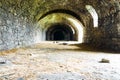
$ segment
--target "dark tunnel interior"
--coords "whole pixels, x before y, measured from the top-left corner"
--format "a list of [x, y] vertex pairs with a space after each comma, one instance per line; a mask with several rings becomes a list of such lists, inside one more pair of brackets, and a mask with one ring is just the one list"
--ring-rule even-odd
[[49, 41], [74, 41], [75, 39], [74, 40], [74, 35], [72, 30], [71, 27], [65, 24], [56, 24], [52, 26], [47, 30], [46, 35], [46, 40]]

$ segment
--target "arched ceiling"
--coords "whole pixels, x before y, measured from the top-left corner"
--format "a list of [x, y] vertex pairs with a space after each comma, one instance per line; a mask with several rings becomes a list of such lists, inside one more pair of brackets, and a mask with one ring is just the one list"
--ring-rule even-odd
[[[98, 44], [97, 42], [104, 44], [113, 44], [114, 41], [114, 43], [119, 45], [118, 40], [119, 42], [120, 31], [119, 26], [120, 28], [120, 0], [0, 0], [0, 17], [1, 21], [0, 22], [2, 36], [3, 35], [5, 36], [5, 38], [1, 37], [0, 41], [3, 38], [6, 42], [5, 44], [3, 40], [2, 43], [4, 45], [8, 45], [9, 43], [9, 38], [11, 39], [10, 48], [13, 40], [11, 37], [12, 35], [14, 38], [14, 36], [17, 37], [18, 41], [18, 43], [20, 42], [21, 44], [21, 46], [23, 42], [24, 45], [24, 41], [21, 43], [20, 41], [21, 41], [18, 36], [20, 36], [22, 40], [21, 33], [24, 37], [24, 35], [22, 32], [28, 33], [25, 36], [25, 41], [25, 42], [30, 43], [33, 41], [30, 36], [34, 37], [34, 43], [35, 42], [39, 42], [39, 38], [41, 40], [43, 40], [44, 36], [42, 34], [41, 29], [36, 28], [36, 24], [40, 22], [39, 21], [43, 19], [49, 18], [49, 16], [52, 17], [48, 14], [55, 14], [53, 17], [55, 16], [55, 20], [54, 18], [50, 18], [49, 20], [54, 19], [55, 22], [57, 18], [58, 19], [58, 14], [55, 13], [64, 13], [68, 18], [67, 17], [65, 21], [67, 21], [71, 23], [74, 22], [73, 26], [78, 24], [77, 21], [77, 20], [83, 24], [83, 25], [85, 29], [83, 29], [83, 27], [80, 27], [79, 32], [82, 32], [82, 29], [85, 31], [84, 37], [85, 42], [91, 43], [92, 42]], [[93, 27], [93, 18], [90, 13], [89, 10], [86, 9], [86, 5], [88, 5], [92, 6], [98, 16], [98, 27], [96, 28]], [[7, 35], [12, 32], [11, 36], [10, 37], [6, 36]], [[62, 16], [60, 18], [64, 17], [64, 16], [60, 14]], [[27, 36], [30, 38], [29, 40], [26, 36]], [[17, 35], [15, 36], [14, 31]], [[6, 34], [6, 31], [10, 33], [8, 33]], [[61, 20], [64, 21], [64, 19]], [[43, 27], [41, 26], [40, 26], [41, 28]], [[6, 35], [4, 35], [5, 32]], [[81, 36], [80, 39], [82, 39]], [[62, 12], [60, 11], [63, 10]], [[13, 33], [12, 31], [13, 28]], [[40, 38], [38, 37], [41, 36]], [[5, 40], [7, 39], [8, 41]], [[3, 26], [3, 30], [2, 28]]]
[[88, 11], [87, 11], [85, 7], [86, 5], [90, 5], [94, 7], [94, 8], [98, 14], [98, 17], [101, 18], [109, 15], [115, 13], [120, 10], [120, 1], [118, 0], [0, 0], [0, 11], [7, 11], [8, 13], [12, 13], [14, 15], [19, 17], [20, 16], [26, 16], [33, 19], [33, 21], [35, 21], [39, 20], [40, 17], [46, 13], [52, 10], [61, 9], [69, 10], [74, 12], [80, 16], [84, 21], [83, 20], [84, 24], [86, 21], [84, 20], [88, 20], [91, 16]]
[[[59, 9], [63, 9], [70, 10], [80, 15], [84, 18], [87, 16], [89, 16], [88, 13], [88, 12], [85, 7], [86, 5], [90, 5], [94, 7], [99, 16], [100, 17], [104, 17], [113, 13], [114, 13], [119, 10], [120, 6], [119, 8], [120, 4], [119, 1], [111, 0], [86, 0], [88, 1], [84, 0], [45, 0], [41, 2], [43, 3], [37, 3], [39, 2], [42, 0], [36, 1], [35, 5], [38, 5], [37, 12], [38, 10], [38, 13], [36, 17], [38, 17], [42, 16], [42, 14], [38, 14], [41, 13], [41, 11], [42, 10], [43, 10], [43, 14], [52, 10]], [[42, 9], [40, 10], [38, 9]]]

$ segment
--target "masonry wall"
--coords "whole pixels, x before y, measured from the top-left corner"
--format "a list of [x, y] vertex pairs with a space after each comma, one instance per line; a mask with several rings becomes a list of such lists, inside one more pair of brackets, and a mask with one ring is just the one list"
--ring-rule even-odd
[[[0, 0], [0, 50], [5, 50], [28, 45], [33, 44], [40, 41], [41, 36], [39, 28], [40, 26], [38, 27], [37, 28], [35, 24], [39, 21], [39, 18], [47, 12], [57, 9], [62, 9], [69, 10], [74, 12], [78, 15], [80, 19], [82, 24], [84, 25], [86, 32], [85, 36], [84, 34], [85, 40], [85, 42], [91, 43], [95, 43], [95, 45], [100, 46], [104, 48], [106, 47], [112, 49], [119, 50], [120, 48], [120, 7], [118, 2], [117, 4], [117, 8], [115, 4], [112, 0], [111, 1], [107, 1], [89, 0], [87, 2], [84, 0], [77, 0], [73, 2], [73, 0], [30, 0]], [[89, 5], [88, 4], [92, 5], [95, 9], [99, 16], [99, 24], [98, 28], [93, 28], [92, 17], [91, 17], [89, 12], [85, 9], [85, 5]], [[112, 9], [112, 8], [110, 7], [113, 7], [113, 11], [108, 11]]]
[[34, 29], [32, 25], [27, 18], [23, 17], [15, 17], [14, 15], [4, 12], [6, 13], [2, 12], [1, 11], [0, 20], [0, 50], [12, 49], [13, 48], [23, 46], [28, 45], [32, 43], [34, 39], [33, 40], [34, 35], [33, 30], [34, 32]]
[[99, 42], [97, 43], [96, 44], [100, 43], [100, 47], [112, 49], [110, 50], [118, 50], [119, 52], [120, 46], [120, 33], [119, 35], [120, 31], [120, 28], [119, 30], [120, 26], [120, 13], [118, 10], [117, 12], [110, 14], [107, 16], [103, 17], [100, 19], [99, 20], [99, 27], [96, 31], [95, 34], [97, 35], [98, 32], [98, 36], [99, 36], [95, 42]]

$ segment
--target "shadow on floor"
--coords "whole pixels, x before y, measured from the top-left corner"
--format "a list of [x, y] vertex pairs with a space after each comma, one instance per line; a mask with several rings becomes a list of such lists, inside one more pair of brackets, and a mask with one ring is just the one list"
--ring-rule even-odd
[[82, 51], [89, 51], [96, 52], [100, 52], [113, 53], [120, 53], [120, 50], [117, 50], [109, 48], [105, 46], [97, 46], [90, 44], [73, 44], [69, 46], [76, 46], [80, 48], [80, 49], [77, 50]]

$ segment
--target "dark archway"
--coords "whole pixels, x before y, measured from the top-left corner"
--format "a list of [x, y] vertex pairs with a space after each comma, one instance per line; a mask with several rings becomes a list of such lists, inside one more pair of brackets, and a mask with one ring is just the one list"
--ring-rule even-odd
[[54, 9], [56, 10], [52, 10], [47, 12], [41, 16], [38, 20], [40, 20], [46, 16], [54, 13], [63, 13], [68, 14], [73, 16], [81, 22], [82, 22], [83, 25], [85, 25], [84, 22], [80, 16], [75, 12], [70, 10], [64, 9]]
[[46, 40], [51, 41], [74, 41], [75, 40], [74, 35], [74, 34], [71, 27], [65, 24], [56, 24], [54, 25], [53, 25], [49, 28], [48, 29], [46, 33]]

